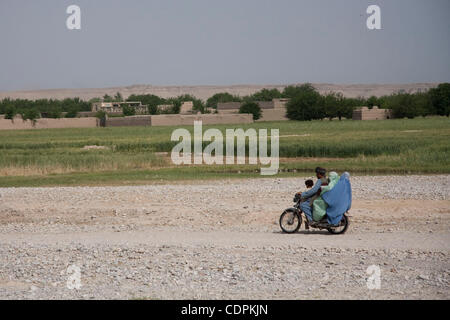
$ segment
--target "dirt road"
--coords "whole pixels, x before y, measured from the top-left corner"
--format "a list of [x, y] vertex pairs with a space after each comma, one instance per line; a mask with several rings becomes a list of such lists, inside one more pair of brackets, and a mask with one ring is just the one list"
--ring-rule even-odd
[[[324, 299], [335, 298], [368, 299], [415, 298], [450, 299], [450, 176], [439, 176], [373, 177], [352, 177], [353, 203], [350, 228], [345, 235], [333, 236], [326, 232], [301, 230], [295, 235], [282, 234], [277, 222], [281, 211], [292, 204], [292, 194], [302, 189], [304, 179], [270, 179], [221, 181], [126, 187], [24, 188], [0, 189], [0, 298], [103, 299], [131, 298], [168, 299], [201, 298]], [[369, 289], [372, 277], [367, 271], [373, 264], [380, 272], [380, 289]]]

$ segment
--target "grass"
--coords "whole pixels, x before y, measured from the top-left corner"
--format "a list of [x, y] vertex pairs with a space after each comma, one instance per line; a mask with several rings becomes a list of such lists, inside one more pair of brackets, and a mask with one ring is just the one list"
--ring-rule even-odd
[[[199, 179], [259, 177], [258, 166], [248, 165], [234, 165], [208, 166], [204, 165], [175, 167], [167, 156], [161, 156], [159, 152], [169, 152], [177, 142], [170, 141], [171, 132], [177, 127], [115, 127], [111, 128], [21, 130], [0, 131], [0, 187], [24, 186], [119, 184], [135, 184], [152, 182]], [[402, 119], [379, 121], [322, 121], [300, 122], [295, 121], [275, 122], [262, 122], [244, 125], [214, 125], [224, 133], [225, 129], [237, 128], [272, 129], [280, 129], [280, 176], [311, 174], [311, 169], [319, 165], [334, 170], [365, 174], [450, 173], [450, 163], [448, 159], [450, 148], [450, 120], [445, 117]], [[87, 150], [83, 148], [90, 145], [105, 146], [106, 149]], [[185, 127], [193, 133], [193, 126]], [[204, 125], [204, 131], [210, 127]]]

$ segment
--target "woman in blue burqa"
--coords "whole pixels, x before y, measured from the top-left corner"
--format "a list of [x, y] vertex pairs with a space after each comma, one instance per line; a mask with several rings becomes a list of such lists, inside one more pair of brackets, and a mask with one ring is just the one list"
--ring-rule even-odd
[[348, 172], [344, 172], [334, 187], [330, 190], [322, 195], [322, 198], [327, 205], [326, 212], [328, 223], [332, 225], [338, 225], [340, 222], [344, 213], [348, 211], [351, 207], [352, 199], [352, 193], [350, 181], [350, 176]]
[[329, 173], [329, 181], [328, 185], [321, 187], [321, 192], [319, 197], [313, 201], [313, 220], [315, 221], [319, 221], [326, 215], [326, 211], [328, 206], [327, 204], [323, 199], [323, 195], [327, 192], [333, 189], [336, 184], [337, 184], [339, 180], [339, 175], [335, 172], [333, 171]]

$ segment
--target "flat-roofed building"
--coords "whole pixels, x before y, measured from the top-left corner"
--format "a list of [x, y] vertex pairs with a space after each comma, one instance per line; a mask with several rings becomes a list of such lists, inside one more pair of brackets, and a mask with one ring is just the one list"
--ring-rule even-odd
[[352, 118], [354, 120], [384, 120], [393, 118], [393, 113], [391, 109], [381, 109], [376, 106], [370, 109], [366, 106], [358, 108], [357, 108], [353, 111]]
[[[258, 121], [279, 121], [288, 120], [286, 116], [286, 105], [289, 99], [274, 99], [271, 101], [255, 101], [261, 109], [262, 113], [261, 117]], [[217, 108], [217, 112], [222, 114], [227, 113], [239, 113], [240, 106], [244, 103], [240, 102], [227, 102], [223, 103], [218, 103]]]
[[173, 110], [174, 106], [173, 104], [160, 104], [162, 105], [158, 105], [157, 108], [158, 112], [163, 113], [169, 113]]
[[180, 114], [192, 114], [193, 112], [193, 101], [186, 101], [184, 102], [183, 102], [180, 108]]
[[92, 104], [91, 110], [92, 112], [103, 111], [107, 113], [123, 113], [123, 105], [127, 105], [132, 107], [135, 108], [136, 114], [146, 114], [148, 113], [148, 109], [147, 105], [143, 105], [140, 101], [133, 101], [111, 102], [107, 102], [101, 101], [103, 102], [96, 102]]

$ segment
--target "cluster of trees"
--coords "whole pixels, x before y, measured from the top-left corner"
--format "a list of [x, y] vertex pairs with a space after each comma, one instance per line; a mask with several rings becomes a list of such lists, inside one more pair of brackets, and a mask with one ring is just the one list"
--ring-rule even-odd
[[343, 117], [351, 119], [354, 108], [360, 106], [364, 106], [366, 102], [364, 98], [348, 98], [339, 93], [332, 92], [322, 95], [310, 84], [305, 84], [300, 86], [290, 88], [290, 100], [287, 105], [287, 115], [289, 119], [296, 120], [304, 120], [323, 119], [327, 118], [331, 119], [336, 117], [340, 119]]
[[218, 93], [209, 98], [206, 102], [206, 107], [212, 109], [217, 109], [218, 103], [235, 102], [241, 102], [248, 103], [246, 102], [267, 101], [272, 101], [273, 99], [284, 98], [290, 98], [291, 88], [295, 87], [287, 87], [282, 93], [277, 89], [263, 89], [251, 95], [246, 96], [242, 97], [228, 93], [224, 92], [222, 93]]
[[369, 108], [376, 105], [381, 108], [392, 109], [394, 113], [395, 117], [402, 118], [406, 117], [411, 118], [419, 116], [436, 115], [449, 116], [450, 112], [450, 83], [441, 83], [435, 88], [433, 88], [425, 92], [418, 92], [414, 93], [400, 92], [385, 96], [377, 97], [373, 96], [368, 99], [366, 104]]
[[[63, 116], [69, 118], [73, 118], [77, 116], [78, 112], [87, 111], [91, 111], [91, 107], [92, 103], [103, 101], [108, 102], [119, 102], [124, 101], [123, 97], [118, 91], [113, 97], [106, 94], [101, 98], [95, 98], [85, 101], [78, 98], [67, 98], [62, 100], [54, 99], [41, 99], [35, 100], [6, 98], [0, 101], [0, 114], [5, 114], [5, 119], [13, 119], [16, 115], [20, 115], [25, 120], [29, 119], [34, 121], [42, 116], [48, 118], [60, 118]], [[143, 105], [148, 105], [149, 114], [168, 113], [179, 113], [182, 103], [186, 101], [193, 101], [193, 109], [202, 113], [207, 112], [203, 101], [191, 95], [181, 95], [177, 97], [165, 99], [151, 94], [143, 95], [131, 95], [125, 101], [141, 101]], [[135, 108], [122, 104], [123, 114], [126, 116], [135, 114]], [[172, 109], [159, 111], [157, 107], [164, 104], [172, 105]], [[100, 118], [104, 118], [106, 114], [100, 111], [96, 116]]]
[[52, 99], [40, 99], [36, 100], [20, 99], [12, 99], [6, 98], [0, 101], [0, 114], [5, 114], [5, 118], [12, 119], [17, 115], [21, 115], [24, 120], [28, 119], [33, 121], [40, 117], [41, 114], [49, 118], [61, 118], [63, 113], [65, 113], [65, 117], [69, 118], [72, 117], [76, 117], [77, 113], [81, 111], [91, 111], [91, 106], [90, 102], [84, 101], [78, 98], [67, 98], [62, 100]]
[[252, 113], [255, 119], [259, 118], [262, 112], [255, 101], [271, 101], [278, 98], [289, 98], [290, 100], [287, 106], [287, 117], [293, 120], [304, 120], [342, 118], [351, 118], [353, 111], [356, 107], [367, 106], [371, 108], [376, 105], [380, 108], [392, 109], [395, 117], [402, 118], [406, 117], [413, 118], [418, 116], [437, 115], [449, 116], [450, 110], [450, 83], [443, 83], [425, 92], [408, 93], [406, 92], [399, 92], [384, 96], [378, 97], [373, 96], [369, 98], [360, 97], [354, 98], [345, 97], [340, 93], [331, 92], [325, 94], [321, 94], [310, 84], [306, 84], [298, 86], [289, 86], [280, 91], [277, 89], [264, 89], [253, 94], [245, 97], [234, 96], [228, 93], [218, 93], [207, 100], [206, 106], [212, 108], [217, 108], [218, 102], [243, 102], [239, 112]]
[[342, 94], [333, 92], [322, 95], [310, 84], [289, 88], [291, 101], [287, 104], [287, 116], [291, 119], [296, 120], [331, 119], [337, 117], [341, 119], [342, 117], [351, 118], [353, 110], [357, 107], [364, 106], [371, 108], [378, 105], [379, 108], [392, 109], [395, 117], [400, 118], [406, 117], [411, 118], [419, 116], [436, 115], [449, 116], [450, 112], [450, 83], [443, 83], [425, 92], [407, 93], [409, 92], [399, 92], [379, 97], [373, 96], [367, 99], [362, 97], [356, 98], [346, 98]]
[[240, 96], [232, 95], [229, 93], [225, 92], [223, 93], [218, 93], [207, 99], [206, 103], [206, 107], [210, 109], [217, 109], [217, 107], [218, 103], [235, 102], [242, 102], [242, 98]]
[[219, 93], [208, 99], [206, 106], [213, 108], [217, 108], [217, 104], [221, 102], [242, 102], [240, 113], [252, 113], [255, 120], [259, 119], [261, 115], [261, 110], [256, 101], [272, 101], [273, 99], [288, 98], [290, 101], [287, 106], [287, 115], [290, 119], [297, 120], [307, 120], [329, 118], [340, 117], [351, 117], [353, 109], [357, 106], [362, 106], [366, 102], [361, 98], [345, 98], [341, 93], [329, 93], [325, 95], [320, 95], [314, 87], [309, 84], [298, 86], [291, 86], [285, 87], [282, 92], [277, 89], [263, 89], [251, 95], [243, 97], [236, 96], [226, 93]]
[[[171, 114], [175, 114], [180, 112], [180, 108], [183, 102], [189, 101], [193, 101], [193, 110], [205, 113], [206, 111], [205, 105], [203, 101], [191, 95], [187, 94], [165, 99], [155, 95], [150, 94], [146, 94], [138, 95], [133, 94], [128, 97], [126, 101], [141, 101], [141, 103], [148, 106], [148, 110], [149, 114], [167, 113]], [[172, 108], [165, 110], [158, 110], [158, 105], [172, 105]]]
[[[367, 99], [362, 97], [356, 98], [348, 98], [339, 93], [332, 92], [321, 95], [311, 84], [285, 87], [282, 92], [277, 89], [263, 89], [251, 95], [242, 97], [226, 93], [218, 93], [207, 99], [206, 103], [195, 97], [187, 94], [165, 99], [151, 94], [131, 95], [125, 100], [130, 101], [141, 101], [143, 105], [148, 105], [148, 114], [169, 113], [179, 113], [182, 102], [193, 101], [193, 109], [204, 114], [217, 108], [218, 103], [225, 102], [243, 102], [239, 112], [252, 114], [255, 120], [260, 118], [261, 110], [256, 101], [271, 101], [277, 98], [289, 98], [290, 100], [287, 106], [287, 117], [293, 120], [304, 120], [342, 118], [351, 118], [354, 108], [362, 106], [385, 108], [392, 109], [395, 117], [401, 118], [405, 117], [412, 118], [419, 116], [435, 115], [450, 116], [450, 83], [443, 83], [425, 92], [408, 93], [404, 92], [399, 92], [389, 95], [378, 97], [373, 96]], [[124, 100], [121, 94], [118, 92], [112, 97], [106, 94], [102, 98], [96, 98], [86, 101], [76, 98], [67, 98], [63, 100], [51, 99], [39, 99], [34, 101], [25, 99], [12, 99], [6, 98], [0, 101], [0, 114], [5, 114], [6, 119], [13, 119], [15, 115], [20, 114], [23, 119], [35, 120], [41, 115], [50, 118], [60, 118], [64, 112], [66, 117], [75, 117], [79, 111], [91, 111], [91, 104], [102, 100], [108, 102], [119, 102]], [[135, 115], [135, 109], [123, 104], [124, 115]], [[158, 110], [158, 105], [173, 105], [169, 110]]]
[[[107, 94], [106, 93], [103, 97], [103, 101], [106, 102], [119, 102], [123, 101], [123, 97], [120, 92], [118, 92], [112, 97]], [[94, 98], [92, 102], [100, 102], [100, 99], [98, 98]]]

